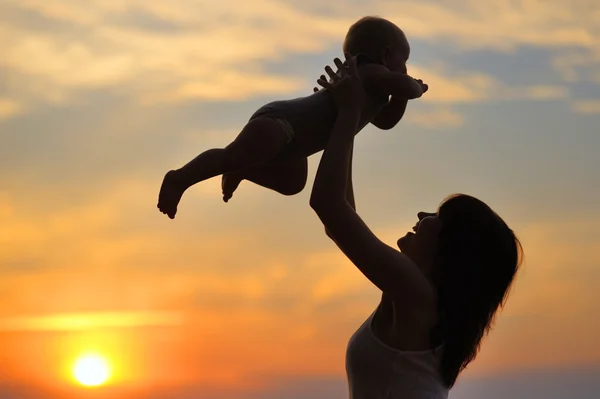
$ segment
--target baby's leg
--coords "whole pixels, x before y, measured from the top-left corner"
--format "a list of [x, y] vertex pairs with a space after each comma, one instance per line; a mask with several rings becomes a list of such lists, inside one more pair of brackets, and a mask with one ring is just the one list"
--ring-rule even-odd
[[250, 121], [233, 142], [223, 149], [213, 149], [205, 151], [180, 169], [168, 172], [163, 181], [159, 195], [158, 208], [173, 220], [177, 211], [177, 206], [185, 190], [199, 182], [221, 174], [237, 171], [270, 161], [287, 145], [287, 137], [278, 124], [269, 118], [257, 118]]
[[223, 199], [226, 203], [231, 198], [241, 181], [245, 179], [261, 186], [289, 196], [297, 194], [303, 190], [306, 184], [307, 178], [307, 158], [290, 160], [286, 162], [271, 162], [267, 164], [253, 167], [242, 171], [224, 174], [222, 180]]

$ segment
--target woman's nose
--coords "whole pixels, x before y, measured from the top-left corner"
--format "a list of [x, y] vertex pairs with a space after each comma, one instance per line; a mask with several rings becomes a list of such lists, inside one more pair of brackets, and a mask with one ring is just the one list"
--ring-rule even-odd
[[421, 220], [425, 218], [426, 217], [435, 215], [434, 213], [424, 212], [418, 212], [418, 214], [417, 215], [419, 220]]

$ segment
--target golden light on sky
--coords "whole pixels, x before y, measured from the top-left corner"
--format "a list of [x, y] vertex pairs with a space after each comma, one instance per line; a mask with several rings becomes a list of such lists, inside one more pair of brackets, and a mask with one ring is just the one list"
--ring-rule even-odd
[[111, 372], [109, 362], [103, 356], [91, 353], [80, 356], [75, 362], [73, 368], [73, 376], [79, 384], [89, 387], [95, 387], [103, 385], [109, 380]]

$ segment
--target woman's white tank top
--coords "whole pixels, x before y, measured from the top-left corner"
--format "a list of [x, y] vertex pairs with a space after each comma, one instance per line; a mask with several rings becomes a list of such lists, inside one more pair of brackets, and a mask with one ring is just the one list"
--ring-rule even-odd
[[433, 350], [421, 351], [402, 351], [389, 346], [378, 339], [373, 332], [372, 327], [373, 312], [349, 340], [346, 353], [346, 369], [349, 387], [350, 399], [448, 399], [449, 390], [443, 384], [439, 370], [439, 366], [443, 344]]

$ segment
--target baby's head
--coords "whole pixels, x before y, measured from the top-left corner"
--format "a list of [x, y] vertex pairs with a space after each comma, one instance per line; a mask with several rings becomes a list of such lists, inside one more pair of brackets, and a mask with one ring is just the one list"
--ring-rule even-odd
[[343, 51], [354, 56], [362, 53], [367, 55], [375, 61], [380, 63], [391, 70], [406, 73], [406, 62], [410, 54], [410, 46], [402, 30], [389, 21], [379, 17], [367, 16], [354, 23], [349, 29], [343, 45]]

